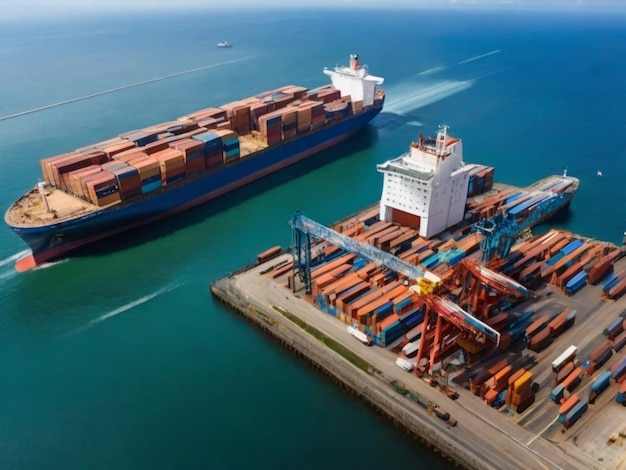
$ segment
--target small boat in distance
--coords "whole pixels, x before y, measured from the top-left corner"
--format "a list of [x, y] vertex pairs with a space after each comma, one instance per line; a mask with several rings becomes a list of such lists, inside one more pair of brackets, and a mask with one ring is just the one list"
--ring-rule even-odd
[[222, 41], [217, 43], [217, 47], [224, 48], [228, 48], [232, 47], [232, 43], [231, 45], [228, 41]]

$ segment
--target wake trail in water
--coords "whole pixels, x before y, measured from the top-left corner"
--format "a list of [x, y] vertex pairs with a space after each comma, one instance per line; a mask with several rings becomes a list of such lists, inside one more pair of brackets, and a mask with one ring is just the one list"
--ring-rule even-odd
[[433, 67], [417, 73], [417, 76], [427, 76], [442, 72], [454, 67], [465, 64], [485, 58], [502, 52], [502, 49], [499, 49], [465, 59], [453, 64], [438, 66]]
[[0, 274], [0, 281], [14, 277], [17, 273], [17, 271], [13, 269], [14, 270], [9, 270]]
[[151, 79], [98, 92], [80, 97], [70, 99], [47, 105], [1, 117], [0, 116], [0, 121], [7, 120], [61, 106], [81, 101], [135, 87], [138, 87], [147, 84], [165, 80], [183, 75], [189, 74], [203, 70], [231, 64], [246, 60], [254, 56], [249, 56], [229, 61], [199, 67]]
[[24, 256], [25, 256], [31, 252], [27, 249], [20, 252], [10, 256], [2, 260], [0, 260], [0, 267], [4, 266], [12, 262], [16, 261]]
[[411, 84], [403, 84], [399, 86], [388, 88], [387, 93], [388, 98], [385, 104], [385, 111], [397, 114], [405, 114], [409, 112], [429, 105], [472, 87], [474, 83], [473, 81], [463, 81], [443, 80], [439, 81], [421, 84], [417, 83]]
[[464, 64], [478, 60], [499, 53], [503, 50], [499, 49], [498, 49], [493, 51], [473, 57], [462, 61], [458, 62], [458, 65]]
[[106, 320], [132, 309], [149, 301], [161, 295], [171, 291], [181, 286], [181, 283], [173, 283], [162, 288], [150, 294], [144, 296], [136, 300], [104, 314], [92, 320], [83, 326], [75, 329], [63, 335], [65, 337], [74, 335], [84, 331]]
[[424, 76], [429, 75], [445, 70], [446, 67], [440, 66], [439, 67], [435, 67], [418, 73], [419, 76]]

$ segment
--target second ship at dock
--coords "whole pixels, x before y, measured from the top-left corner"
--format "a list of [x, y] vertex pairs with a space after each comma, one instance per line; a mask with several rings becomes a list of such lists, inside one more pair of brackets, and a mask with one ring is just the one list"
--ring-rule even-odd
[[[531, 237], [530, 229], [569, 205], [579, 186], [579, 180], [566, 174], [549, 176], [525, 188], [519, 188], [494, 182], [495, 168], [488, 166], [464, 162], [462, 140], [448, 134], [448, 126], [442, 126], [435, 137], [422, 137], [411, 144], [408, 152], [376, 166], [384, 179], [381, 199], [378, 205], [362, 212], [352, 220], [338, 225], [335, 231], [325, 228], [301, 214], [295, 215], [292, 225], [297, 232], [319, 235], [330, 245], [314, 250], [324, 254], [307, 259], [301, 236], [297, 235], [293, 268], [302, 273], [305, 286], [319, 306], [345, 321], [375, 344], [389, 348], [402, 339], [418, 340], [407, 333], [414, 328], [420, 332], [424, 306], [413, 304], [417, 295], [424, 295], [450, 283], [450, 267], [481, 252], [483, 265], [467, 264], [476, 276], [487, 278], [509, 291], [528, 297], [533, 278], [543, 279], [540, 272], [534, 272], [521, 283], [488, 268], [490, 264], [507, 258], [512, 247], [518, 240]], [[471, 324], [480, 341], [489, 338], [497, 344], [509, 341], [487, 323], [445, 299], [441, 298], [436, 308], [448, 310], [462, 322]], [[394, 271], [406, 280], [397, 280], [389, 295], [367, 297], [368, 291], [359, 273], [379, 263], [392, 270], [380, 272], [380, 283], [385, 284]], [[334, 258], [343, 259], [343, 254], [352, 261], [336, 262], [336, 273], [328, 261]], [[400, 360], [398, 365], [408, 369], [414, 366], [415, 360]], [[293, 267], [285, 265], [272, 275], [280, 275]], [[476, 341], [465, 342], [467, 349], [476, 348]], [[603, 247], [596, 260], [613, 247]], [[319, 270], [314, 267], [321, 262]]]
[[135, 228], [203, 203], [335, 145], [351, 136], [377, 116], [384, 104], [383, 78], [370, 75], [367, 67], [360, 64], [358, 55], [352, 54], [349, 65], [323, 70], [333, 83], [313, 89], [289, 85], [215, 108], [206, 108], [171, 121], [126, 133], [115, 138], [40, 161], [44, 181], [16, 201], [6, 212], [5, 221], [30, 247], [32, 253], [17, 261], [16, 268], [21, 272], [63, 256], [78, 247], [129, 229]]
[[[463, 162], [462, 143], [443, 126], [435, 138], [421, 136], [404, 154], [376, 166], [384, 178], [381, 200], [327, 227], [297, 212], [291, 222], [294, 246], [287, 254], [278, 245], [259, 254], [257, 262], [211, 285], [215, 296], [324, 370], [406, 429], [443, 451], [467, 468], [516, 468], [522, 460], [534, 469], [546, 462], [545, 468], [592, 468], [603, 459], [612, 468], [620, 468], [621, 450], [593, 444], [597, 436], [616, 436], [623, 428], [623, 414], [610, 401], [625, 404], [626, 356], [617, 354], [626, 344], [623, 303], [598, 302], [597, 295], [606, 300], [617, 299], [626, 292], [623, 248], [554, 228], [539, 235], [529, 230], [569, 205], [579, 186], [579, 180], [566, 174], [547, 177], [524, 188], [493, 182], [494, 168]], [[458, 403], [440, 409], [429, 391], [433, 386]], [[595, 410], [581, 431], [568, 432], [594, 403]], [[407, 411], [413, 400], [435, 414], [439, 421], [424, 413]], [[501, 412], [483, 417], [480, 402]], [[366, 346], [375, 345], [385, 351], [365, 347], [345, 336], [350, 335]], [[618, 384], [613, 392], [600, 395], [611, 387], [611, 379]], [[311, 347], [301, 336], [311, 335]], [[520, 426], [509, 427], [510, 417]], [[479, 427], [485, 432], [468, 436]], [[599, 323], [607, 327], [599, 334]]]

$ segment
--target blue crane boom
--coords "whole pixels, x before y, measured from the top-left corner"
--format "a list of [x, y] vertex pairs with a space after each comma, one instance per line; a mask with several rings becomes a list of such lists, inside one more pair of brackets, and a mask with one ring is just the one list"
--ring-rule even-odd
[[433, 283], [438, 283], [441, 279], [434, 274], [419, 267], [408, 263], [393, 255], [383, 251], [371, 245], [341, 234], [305, 216], [301, 212], [297, 212], [291, 222], [296, 242], [294, 257], [294, 267], [299, 267], [304, 277], [305, 288], [310, 292], [310, 236], [325, 240], [346, 251], [353, 253], [357, 253], [364, 258], [377, 263], [392, 271], [396, 272], [416, 281], [425, 278]]

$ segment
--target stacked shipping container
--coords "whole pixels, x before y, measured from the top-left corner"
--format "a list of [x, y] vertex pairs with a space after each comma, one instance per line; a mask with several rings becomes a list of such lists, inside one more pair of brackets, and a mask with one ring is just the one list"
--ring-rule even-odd
[[274, 145], [287, 138], [317, 129], [337, 116], [325, 117], [329, 113], [337, 113], [339, 108], [349, 110], [350, 115], [363, 111], [362, 102], [351, 103], [350, 97], [341, 97], [340, 92], [330, 85], [309, 91], [305, 88], [290, 85], [216, 108], [206, 108], [171, 121], [124, 133], [118, 137], [67, 153], [44, 159], [40, 163], [45, 182], [100, 206], [111, 204], [160, 188], [197, 174], [237, 160], [241, 157], [240, 136], [255, 139], [265, 145]]

